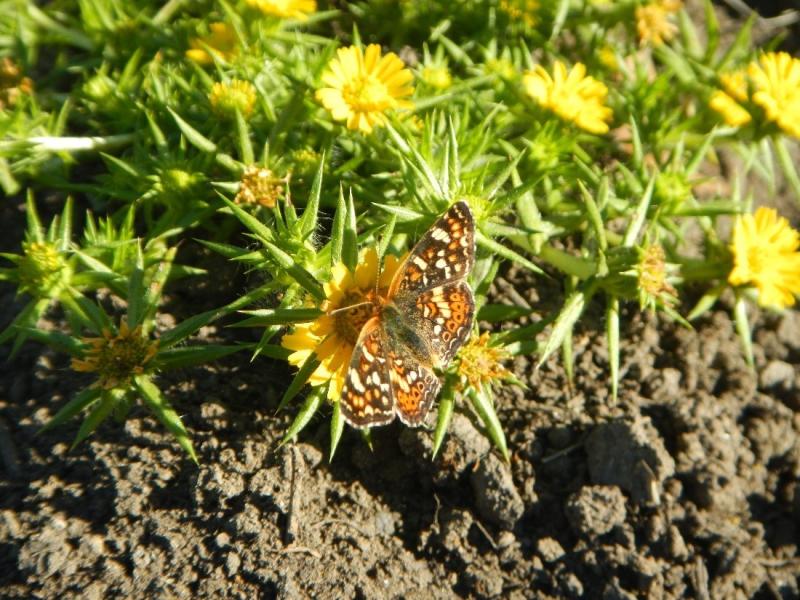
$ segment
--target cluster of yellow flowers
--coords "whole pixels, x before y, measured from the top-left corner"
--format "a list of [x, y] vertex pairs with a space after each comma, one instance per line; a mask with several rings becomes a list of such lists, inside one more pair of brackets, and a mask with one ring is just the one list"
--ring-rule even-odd
[[[365, 307], [378, 305], [402, 259], [388, 254], [381, 270], [376, 249], [368, 249], [353, 272], [339, 263], [324, 287], [326, 296], [322, 316], [309, 323], [296, 326], [281, 341], [292, 352], [288, 361], [298, 368], [313, 356], [319, 363], [310, 378], [311, 385], [326, 385], [330, 400], [340, 396], [350, 359], [362, 326], [372, 316]], [[358, 46], [340, 48], [321, 76], [322, 84], [314, 96], [336, 121], [343, 122], [348, 129], [366, 134], [387, 123], [391, 111], [413, 108], [413, 74], [394, 52], [383, 54], [379, 45], [371, 44], [364, 49]], [[781, 308], [793, 305], [800, 290], [800, 234], [772, 209], [760, 208], [752, 215], [743, 215], [736, 219], [730, 247], [732, 266], [727, 279], [732, 286], [754, 289], [761, 306]], [[752, 109], [758, 106], [767, 122], [775, 123], [782, 131], [800, 138], [800, 61], [784, 53], [767, 53], [741, 71], [720, 75], [722, 90], [715, 91], [709, 104], [732, 126], [743, 126], [753, 119]], [[600, 135], [608, 133], [614, 112], [606, 103], [609, 91], [606, 85], [588, 74], [585, 64], [556, 61], [549, 70], [539, 64], [521, 75], [523, 90], [541, 108], [589, 133]], [[636, 26], [640, 43], [657, 46], [673, 38], [678, 29], [671, 19], [682, 7], [682, 0], [654, 0], [635, 8]], [[462, 351], [458, 371], [463, 380], [476, 385], [508, 374], [498, 363], [506, 357], [483, 336], [474, 338]], [[673, 301], [677, 293], [668, 281], [664, 251], [657, 243], [645, 249], [639, 269], [639, 286], [645, 296]], [[208, 37], [194, 41], [186, 56], [202, 64], [231, 60], [237, 55], [235, 30], [215, 22]], [[274, 206], [283, 181], [264, 168], [250, 167], [244, 176], [237, 202]], [[257, 96], [251, 83], [235, 80], [228, 84], [215, 84], [210, 97], [212, 108], [221, 115], [237, 111], [247, 117]], [[267, 15], [304, 20], [317, 8], [313, 0], [247, 0], [247, 4]], [[499, 9], [533, 27], [540, 3], [536, 0], [500, 0]], [[452, 85], [452, 77], [446, 66], [430, 65], [421, 70], [421, 80], [433, 89], [442, 90]], [[506, 81], [516, 76], [511, 64], [502, 69]]]
[[723, 89], [715, 91], [710, 98], [710, 107], [720, 113], [727, 125], [739, 127], [752, 122], [755, 110], [760, 110], [763, 114], [763, 120], [769, 123], [773, 123], [784, 132], [800, 139], [800, 59], [793, 57], [785, 52], [769, 52], [764, 54], [757, 60], [752, 62], [744, 69], [720, 75], [720, 81]]
[[658, 46], [673, 38], [679, 29], [669, 18], [682, 8], [682, 0], [656, 0], [636, 8], [635, 14], [637, 31], [642, 45], [648, 44]]

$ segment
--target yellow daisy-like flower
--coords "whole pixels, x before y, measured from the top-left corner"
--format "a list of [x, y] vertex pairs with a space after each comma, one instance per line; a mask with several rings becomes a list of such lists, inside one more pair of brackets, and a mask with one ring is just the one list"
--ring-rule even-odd
[[353, 46], [339, 49], [335, 58], [331, 61], [322, 77], [322, 82], [327, 86], [317, 90], [316, 97], [332, 114], [334, 120], [345, 121], [348, 129], [369, 133], [375, 126], [384, 124], [387, 119], [386, 113], [391, 110], [401, 108], [411, 108], [413, 104], [405, 99], [414, 92], [411, 83], [413, 76], [398, 56], [391, 52], [382, 57], [380, 46], [371, 43], [363, 53], [360, 47]]
[[218, 82], [213, 84], [212, 89], [209, 95], [209, 101], [213, 112], [220, 117], [230, 118], [234, 118], [237, 110], [245, 117], [249, 117], [253, 110], [256, 99], [256, 89], [250, 82], [237, 79], [235, 79], [228, 83]]
[[650, 44], [656, 46], [672, 39], [678, 30], [677, 26], [669, 20], [670, 16], [679, 11], [682, 5], [682, 0], [655, 0], [657, 1], [636, 8], [635, 15], [637, 31], [642, 45]]
[[734, 227], [731, 245], [733, 256], [734, 266], [728, 277], [728, 282], [735, 286], [746, 285], [754, 286], [758, 292], [758, 303], [764, 307], [783, 308], [794, 305], [796, 295], [800, 294], [800, 234], [790, 226], [788, 220], [778, 216], [777, 210], [761, 207], [752, 215], [744, 215], [737, 217]]
[[73, 358], [71, 362], [72, 369], [79, 372], [96, 372], [99, 379], [91, 386], [105, 389], [112, 389], [128, 384], [134, 376], [143, 373], [146, 365], [156, 354], [159, 342], [150, 339], [142, 333], [141, 327], [130, 330], [125, 319], [122, 319], [118, 335], [114, 335], [108, 330], [104, 330], [101, 337], [81, 338], [83, 343], [89, 345], [82, 359]]
[[800, 59], [793, 57], [785, 52], [771, 52], [762, 55], [757, 62], [752, 62], [747, 69], [747, 73], [752, 83], [753, 89], [752, 99], [754, 103], [764, 109], [768, 120], [776, 123], [783, 131], [795, 137], [800, 138]]
[[246, 0], [247, 4], [263, 13], [263, 14], [283, 18], [292, 18], [300, 20], [307, 20], [308, 15], [316, 11], [317, 5], [315, 0]]
[[379, 272], [378, 255], [376, 249], [372, 248], [363, 253], [354, 272], [341, 263], [332, 268], [332, 277], [324, 286], [326, 297], [321, 309], [326, 313], [310, 323], [298, 325], [282, 338], [281, 345], [293, 351], [287, 360], [294, 366], [302, 366], [311, 355], [315, 353], [320, 363], [309, 379], [309, 383], [313, 386], [328, 384], [328, 399], [339, 399], [354, 346], [365, 323], [376, 314], [376, 308], [386, 298], [391, 280], [402, 262], [402, 258], [387, 254], [384, 260], [383, 270]]
[[459, 352], [460, 361], [458, 368], [458, 373], [471, 388], [478, 389], [482, 386], [489, 386], [500, 381], [512, 378], [512, 373], [500, 363], [510, 358], [510, 354], [505, 348], [490, 346], [490, 336], [488, 332], [484, 332], [479, 336], [473, 335], [468, 342]]
[[538, 20], [537, 14], [541, 6], [539, 0], [500, 0], [499, 7], [501, 11], [505, 13], [513, 20], [522, 20], [528, 28], [535, 26]]
[[612, 117], [612, 110], [604, 104], [609, 90], [603, 83], [586, 74], [586, 66], [579, 62], [568, 72], [564, 63], [558, 61], [554, 64], [552, 77], [543, 67], [537, 65], [533, 70], [524, 74], [523, 84], [527, 94], [543, 107], [553, 112], [563, 119], [575, 123], [578, 127], [595, 134], [604, 134], [610, 129], [607, 123]]
[[235, 31], [231, 26], [225, 23], [217, 22], [209, 25], [210, 33], [206, 36], [190, 40], [191, 49], [186, 51], [186, 56], [191, 60], [202, 65], [212, 65], [215, 57], [229, 61], [236, 55], [238, 42]]

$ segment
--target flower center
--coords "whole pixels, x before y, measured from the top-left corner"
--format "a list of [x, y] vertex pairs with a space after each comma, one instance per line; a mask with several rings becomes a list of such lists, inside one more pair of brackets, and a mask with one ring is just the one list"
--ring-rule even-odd
[[385, 85], [378, 79], [370, 75], [366, 75], [356, 79], [343, 89], [343, 95], [347, 104], [351, 106], [355, 111], [362, 112], [370, 112], [383, 110], [392, 106], [392, 99]]
[[380, 302], [373, 289], [365, 293], [358, 289], [350, 291], [343, 297], [340, 308], [333, 316], [333, 327], [337, 336], [353, 346], [356, 342], [365, 323], [371, 318], [378, 314]]
[[770, 262], [769, 258], [775, 258], [769, 252], [765, 252], [765, 249], [759, 245], [749, 248], [747, 255], [747, 266], [753, 279], [767, 272], [770, 268]]

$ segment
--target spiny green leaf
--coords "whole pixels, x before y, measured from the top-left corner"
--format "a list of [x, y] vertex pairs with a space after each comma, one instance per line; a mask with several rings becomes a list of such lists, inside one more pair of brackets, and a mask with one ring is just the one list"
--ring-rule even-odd
[[581, 314], [584, 308], [587, 298], [583, 291], [574, 291], [567, 299], [554, 324], [536, 365], [536, 369], [539, 369], [555, 350], [561, 346], [565, 337], [570, 333]]
[[502, 257], [517, 263], [535, 273], [544, 274], [544, 272], [536, 265], [518, 253], [486, 236], [481, 231], [476, 231], [476, 241], [478, 245]]
[[278, 406], [277, 411], [284, 409], [288, 404], [300, 391], [308, 381], [313, 373], [320, 364], [316, 354], [312, 352], [300, 368], [284, 393]]
[[209, 344], [200, 346], [172, 348], [161, 350], [153, 361], [153, 367], [163, 371], [183, 368], [212, 362], [223, 357], [248, 348], [248, 345], [225, 345]]
[[504, 432], [496, 413], [494, 405], [491, 399], [487, 394], [485, 389], [482, 388], [477, 390], [471, 389], [468, 394], [471, 403], [487, 431], [491, 440], [507, 462], [509, 461], [509, 455]]
[[168, 107], [167, 109], [173, 117], [181, 131], [189, 142], [202, 152], [211, 153], [216, 152], [217, 148], [216, 144], [204, 136], [179, 116], [175, 111]]
[[41, 427], [37, 433], [41, 433], [64, 423], [93, 403], [102, 394], [102, 390], [90, 387], [83, 390], [73, 398], [54, 415], [45, 425]]
[[170, 431], [177, 440], [179, 444], [187, 453], [195, 464], [199, 464], [198, 460], [189, 435], [178, 414], [172, 407], [169, 402], [162, 394], [160, 389], [146, 376], [139, 376], [133, 380], [145, 403], [151, 410], [162, 424]]
[[323, 385], [312, 389], [307, 398], [303, 406], [282, 440], [279, 445], [284, 445], [294, 438], [306, 427], [323, 403], [327, 387]]
[[101, 423], [110, 415], [119, 399], [108, 392], [104, 392], [100, 399], [83, 421], [70, 448], [71, 451], [81, 442], [94, 432]]
[[308, 200], [300, 222], [300, 229], [304, 238], [314, 233], [317, 227], [321, 193], [325, 161], [325, 153], [323, 152], [320, 157], [319, 165], [314, 178]]
[[272, 325], [286, 325], [294, 323], [311, 321], [323, 314], [322, 311], [316, 308], [307, 308], [285, 309], [280, 308], [276, 309], [260, 309], [240, 312], [251, 315], [250, 317], [231, 325], [231, 327], [264, 327]]
[[333, 404], [333, 412], [330, 424], [330, 438], [329, 463], [333, 461], [334, 456], [343, 432], [345, 423], [341, 415], [341, 406], [339, 401], [335, 401]]
[[432, 460], [436, 457], [444, 440], [452, 418], [455, 404], [454, 391], [455, 385], [444, 385], [444, 391], [440, 397], [437, 415], [437, 424], [434, 433], [432, 455]]

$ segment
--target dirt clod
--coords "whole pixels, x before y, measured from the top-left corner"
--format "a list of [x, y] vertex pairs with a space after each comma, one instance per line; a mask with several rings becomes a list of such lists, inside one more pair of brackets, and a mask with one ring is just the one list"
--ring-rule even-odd
[[657, 503], [658, 495], [665, 479], [675, 473], [675, 462], [667, 452], [660, 436], [648, 417], [642, 417], [633, 421], [615, 421], [597, 426], [588, 437], [586, 444], [590, 477], [594, 483], [604, 485], [616, 485], [628, 492], [636, 503]]
[[506, 529], [512, 529], [524, 511], [524, 504], [514, 484], [508, 465], [493, 454], [489, 454], [479, 464], [470, 476], [476, 506], [482, 517], [494, 524]]
[[597, 486], [585, 486], [578, 492], [572, 495], [568, 501], [565, 510], [569, 522], [576, 534], [588, 537], [594, 537], [603, 535], [625, 522], [626, 516], [625, 499], [620, 489], [615, 486], [595, 485]]

